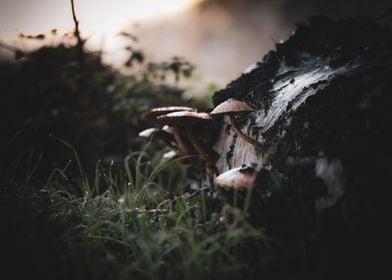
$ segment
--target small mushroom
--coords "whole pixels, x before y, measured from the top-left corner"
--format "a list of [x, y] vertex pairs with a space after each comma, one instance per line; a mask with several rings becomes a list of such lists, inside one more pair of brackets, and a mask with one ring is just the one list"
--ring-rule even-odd
[[149, 128], [142, 131], [138, 134], [139, 137], [149, 139], [156, 138], [164, 140], [171, 148], [176, 148], [174, 136], [171, 130], [170, 129], [163, 127], [162, 129], [156, 128]]
[[162, 116], [157, 116], [157, 117], [155, 121], [156, 122], [160, 124], [165, 126], [162, 126], [166, 128], [170, 127], [168, 125], [172, 126], [173, 131], [173, 135], [178, 149], [181, 155], [191, 155], [195, 154], [195, 151], [192, 145], [192, 144], [188, 138], [184, 129], [182, 129], [175, 124], [173, 123], [173, 119], [169, 118], [164, 118], [158, 119]]
[[252, 144], [252, 145], [256, 145], [257, 141], [249, 136], [245, 134], [236, 126], [234, 116], [241, 113], [251, 112], [255, 111], [255, 109], [245, 103], [240, 101], [233, 98], [231, 98], [223, 102], [213, 109], [210, 113], [211, 116], [228, 115], [230, 118], [230, 122], [232, 127], [237, 134], [244, 140]]
[[154, 137], [152, 136], [160, 130], [161, 129], [155, 128], [150, 128], [143, 130], [144, 131], [139, 132], [138, 136], [144, 138], [151, 139], [149, 138]]
[[212, 120], [211, 116], [207, 113], [200, 112], [186, 111], [178, 111], [180, 112], [175, 112], [164, 115], [157, 117], [157, 122], [162, 122], [166, 124], [174, 126], [174, 135], [176, 136], [181, 130], [185, 131], [187, 137], [191, 142], [193, 146], [198, 153], [202, 158], [203, 160], [208, 161], [212, 161], [212, 155], [203, 145], [198, 139], [193, 130], [192, 125], [199, 123], [211, 121]]
[[173, 128], [168, 126], [169, 125], [164, 125], [162, 128], [162, 130], [168, 133], [173, 134], [174, 134], [174, 129]]
[[163, 154], [162, 158], [165, 159], [172, 159], [177, 156], [177, 152], [173, 150], [172, 150], [170, 151], [169, 151]]
[[144, 119], [151, 122], [155, 122], [157, 117], [163, 115], [174, 112], [181, 111], [192, 111], [196, 112], [197, 110], [194, 108], [182, 106], [170, 106], [166, 107], [157, 107], [150, 110], [144, 113]]
[[[144, 119], [148, 121], [153, 123], [157, 123], [157, 117], [170, 113], [180, 111], [196, 111], [196, 109], [190, 107], [180, 106], [169, 106], [167, 107], [157, 107], [150, 110], [144, 113]], [[182, 154], [189, 155], [193, 154], [194, 150], [191, 144], [186, 139], [184, 132], [178, 131], [175, 134], [173, 130], [173, 135], [178, 149]], [[170, 132], [170, 128], [165, 124], [162, 128], [163, 131]], [[173, 147], [172, 143], [169, 141], [169, 146]]]
[[234, 168], [227, 171], [221, 174], [214, 179], [214, 185], [217, 187], [231, 189], [245, 189], [252, 188], [256, 179], [257, 173], [255, 166], [242, 165], [241, 167]]

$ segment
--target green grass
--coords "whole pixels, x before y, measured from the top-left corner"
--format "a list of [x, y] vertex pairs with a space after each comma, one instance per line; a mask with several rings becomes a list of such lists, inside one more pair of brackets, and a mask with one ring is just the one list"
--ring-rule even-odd
[[[68, 188], [67, 167], [54, 170], [47, 183], [40, 191], [39, 200], [47, 202], [46, 215], [49, 226], [56, 229], [52, 237], [58, 253], [67, 272], [72, 279], [249, 279], [260, 278], [269, 279], [268, 263], [274, 258], [278, 244], [250, 225], [246, 219], [247, 213], [241, 209], [226, 205], [215, 206], [214, 201], [208, 191], [202, 191], [187, 201], [180, 193], [189, 182], [186, 173], [176, 160], [160, 160], [160, 152], [151, 157], [145, 150], [137, 153], [131, 153], [125, 159], [123, 168], [117, 168], [115, 172], [112, 164], [105, 168], [98, 162], [94, 178], [89, 180], [80, 165], [80, 178], [71, 184], [80, 188], [78, 192]], [[177, 194], [174, 199], [168, 192]]]

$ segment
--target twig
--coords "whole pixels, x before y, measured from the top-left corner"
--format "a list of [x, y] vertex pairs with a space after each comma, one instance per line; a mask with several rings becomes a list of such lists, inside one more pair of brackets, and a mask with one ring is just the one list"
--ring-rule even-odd
[[80, 65], [83, 65], [84, 63], [84, 52], [83, 48], [84, 42], [82, 38], [81, 37], [79, 29], [79, 21], [77, 18], [75, 10], [74, 0], [70, 0], [71, 2], [72, 13], [73, 19], [75, 25], [75, 29], [74, 34], [77, 40], [76, 49], [77, 47], [78, 54], [78, 58]]

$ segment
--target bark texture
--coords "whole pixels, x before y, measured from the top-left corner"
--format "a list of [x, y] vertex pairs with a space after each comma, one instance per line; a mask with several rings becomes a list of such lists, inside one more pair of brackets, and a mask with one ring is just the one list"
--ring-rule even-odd
[[[284, 274], [291, 275], [290, 279], [309, 277], [313, 279], [352, 279], [357, 276], [374, 276], [382, 270], [384, 262], [382, 254], [385, 230], [385, 215], [388, 211], [387, 190], [391, 187], [392, 171], [392, 137], [390, 132], [392, 117], [392, 37], [391, 30], [366, 17], [359, 17], [337, 22], [321, 17], [315, 17], [300, 25], [288, 40], [280, 44], [251, 69], [229, 84], [226, 88], [215, 93], [213, 100], [215, 106], [229, 98], [235, 98], [253, 106], [258, 110], [237, 120], [238, 126], [245, 132], [259, 142], [255, 147], [236, 136], [228, 119], [222, 119], [221, 134], [214, 147], [221, 156], [217, 162], [219, 173], [244, 164], [258, 163], [263, 169], [258, 176], [252, 197], [251, 220], [273, 236], [278, 236], [296, 248], [303, 248], [303, 255], [294, 254], [282, 259], [286, 264]], [[218, 197], [228, 198], [229, 192], [220, 190]], [[298, 264], [301, 257], [307, 265]]]

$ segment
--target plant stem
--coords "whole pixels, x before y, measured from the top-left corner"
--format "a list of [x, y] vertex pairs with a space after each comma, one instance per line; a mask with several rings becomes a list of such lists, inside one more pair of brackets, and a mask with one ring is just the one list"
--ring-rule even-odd
[[[195, 152], [192, 145], [189, 141], [189, 137], [185, 136], [184, 133], [185, 128], [181, 126], [176, 125], [175, 127], [174, 125], [174, 133], [173, 131], [174, 136], [177, 146], [178, 149], [183, 156], [192, 156], [196, 153]], [[191, 166], [193, 160], [189, 158], [180, 161], [186, 166]]]
[[210, 157], [203, 146], [200, 142], [196, 137], [196, 136], [193, 132], [192, 128], [186, 128], [186, 132], [188, 137], [192, 144], [195, 149], [204, 161], [209, 161], [210, 159]]

